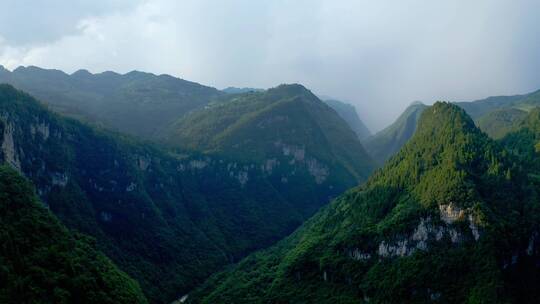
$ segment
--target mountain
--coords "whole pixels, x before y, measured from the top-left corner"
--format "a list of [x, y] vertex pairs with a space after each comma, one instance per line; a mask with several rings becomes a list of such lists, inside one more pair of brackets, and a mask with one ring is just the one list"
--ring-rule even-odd
[[214, 98], [224, 94], [216, 89], [166, 75], [158, 75], [134, 71], [123, 75], [112, 72], [93, 74], [85, 70], [80, 70], [70, 75], [58, 70], [49, 70], [31, 66], [29, 67], [20, 67], [11, 72], [5, 69], [0, 69], [0, 83], [8, 83], [35, 96], [56, 112], [122, 132], [150, 139], [154, 137], [171, 123], [192, 110], [202, 108]]
[[228, 87], [222, 90], [222, 92], [229, 94], [237, 94], [253, 92], [263, 92], [264, 90], [265, 89], [255, 88], [251, 88], [243, 87], [245, 88], [232, 87]]
[[510, 108], [528, 111], [536, 107], [540, 106], [540, 90], [528, 94], [508, 96], [494, 96], [479, 100], [468, 102], [456, 102], [457, 105], [461, 107], [475, 120], [491, 111], [498, 109], [505, 109]]
[[[473, 118], [476, 123], [482, 130], [495, 139], [500, 139], [509, 132], [514, 124], [518, 123], [525, 116], [527, 112], [536, 107], [540, 106], [540, 90], [528, 94], [508, 96], [494, 96], [479, 100], [468, 102], [456, 102], [455, 104], [462, 108]], [[414, 132], [417, 122], [419, 116], [426, 106], [419, 103], [414, 103], [391, 125], [373, 136], [367, 138], [363, 140], [363, 144], [370, 155], [381, 165], [391, 156], [397, 152], [408, 140]]]
[[416, 130], [418, 119], [427, 106], [419, 102], [415, 102], [408, 107], [398, 118], [394, 123], [371, 137], [364, 139], [363, 144], [368, 152], [376, 161], [380, 165], [381, 165], [398, 151], [412, 136]]
[[[373, 167], [371, 159], [367, 154], [355, 134], [337, 113], [301, 85], [282, 85], [263, 92], [255, 92], [232, 96], [221, 102], [187, 115], [174, 125], [166, 141], [192, 149], [221, 154], [232, 158], [252, 161], [269, 173], [274, 186], [280, 189], [284, 189], [285, 197], [292, 201], [297, 201], [307, 197], [319, 197], [318, 201], [323, 201], [340, 193], [366, 179]], [[311, 205], [303, 209], [310, 215], [322, 205]]]
[[0, 249], [0, 303], [147, 303], [138, 284], [118, 268], [107, 258], [95, 249], [91, 239], [82, 235], [72, 233], [57, 220], [37, 198], [31, 185], [14, 170], [6, 166], [0, 166], [0, 241], [2, 245]]
[[356, 134], [361, 141], [371, 136], [371, 132], [360, 119], [358, 115], [354, 106], [335, 99], [326, 99], [322, 101], [324, 102], [337, 112], [339, 116], [343, 119]]
[[346, 193], [319, 212], [289, 237], [269, 249], [253, 254], [231, 269], [215, 276], [188, 298], [193, 303], [427, 303], [536, 303], [539, 295], [538, 287], [540, 275], [539, 204], [538, 195], [530, 186], [527, 172], [522, 171], [519, 161], [477, 128], [463, 110], [452, 104], [439, 102], [423, 111], [417, 130], [409, 142], [364, 184]]
[[501, 140], [502, 144], [514, 155], [520, 159], [523, 166], [528, 172], [529, 176], [540, 186], [540, 107], [530, 111], [527, 116], [514, 126], [511, 131]]
[[[241, 160], [221, 155], [162, 150], [154, 145], [125, 136], [94, 128], [72, 119], [66, 119], [49, 111], [32, 97], [7, 85], [0, 85], [0, 120], [3, 126], [0, 139], [0, 160], [15, 168], [31, 181], [43, 202], [67, 227], [96, 238], [96, 247], [103, 252], [125, 272], [138, 281], [150, 303], [168, 303], [188, 292], [215, 271], [257, 249], [268, 246], [289, 234], [320, 206], [328, 203], [328, 195], [336, 195], [347, 186], [357, 183], [352, 177], [347, 185], [334, 183], [333, 174], [316, 159], [290, 143], [283, 142], [282, 150], [289, 153], [287, 160], [304, 163], [310, 178], [286, 180], [270, 173], [279, 169], [277, 162], [270, 161], [262, 168], [258, 162], [247, 159]], [[316, 184], [324, 189], [309, 194], [301, 182]]]
[[515, 124], [520, 122], [522, 120], [527, 116], [527, 112], [519, 109], [513, 108], [504, 108], [500, 109], [493, 110], [479, 117], [476, 121], [477, 126], [483, 131], [487, 133], [491, 137], [495, 139], [499, 139], [505, 136], [509, 132], [511, 131]]
[[513, 125], [525, 117], [527, 112], [536, 107], [540, 106], [540, 90], [528, 94], [508, 96], [496, 96], [470, 102], [457, 102], [456, 104], [466, 110], [468, 114], [472, 117], [480, 128], [494, 138], [499, 139], [508, 133]]

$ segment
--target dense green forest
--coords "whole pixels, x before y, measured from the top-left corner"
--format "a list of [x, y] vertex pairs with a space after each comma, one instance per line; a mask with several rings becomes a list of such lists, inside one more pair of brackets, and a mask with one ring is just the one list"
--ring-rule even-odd
[[[329, 200], [358, 182], [351, 174], [339, 176], [332, 171], [325, 171], [328, 176], [325, 180], [317, 180], [315, 175], [320, 171], [309, 171], [309, 167], [316, 168], [316, 156], [304, 155], [313, 159], [303, 174], [284, 181], [277, 168], [263, 166], [248, 157], [235, 159], [232, 155], [166, 150], [130, 137], [91, 127], [71, 119], [66, 119], [52, 113], [30, 96], [7, 85], [0, 85], [0, 117], [4, 124], [1, 154], [3, 160], [24, 174], [34, 183], [41, 198], [65, 225], [96, 238], [96, 245], [123, 270], [139, 282], [151, 302], [168, 302], [188, 292], [212, 273], [229, 263], [234, 262], [254, 250], [270, 245], [288, 234]], [[282, 158], [284, 162], [296, 161], [300, 154], [290, 153]], [[350, 129], [346, 129], [352, 138], [356, 139]], [[287, 138], [281, 142], [288, 145]]]
[[137, 282], [121, 271], [106, 257], [95, 248], [94, 240], [86, 236], [68, 231], [38, 199], [32, 186], [14, 170], [4, 165], [0, 167], [0, 244], [0, 303], [143, 303], [147, 302]]
[[515, 125], [519, 123], [527, 116], [527, 112], [523, 110], [512, 108], [504, 108], [500, 109], [494, 110], [483, 115], [476, 120], [477, 124], [480, 129], [485, 132], [491, 137], [495, 139], [499, 139], [503, 137], [507, 134], [513, 129]]
[[540, 282], [538, 229], [540, 202], [536, 186], [539, 160], [538, 149], [540, 134], [540, 110], [533, 111], [516, 130], [500, 143], [495, 142], [477, 128], [471, 118], [459, 107], [446, 103], [437, 103], [425, 110], [420, 119], [417, 131], [408, 143], [364, 184], [344, 194], [309, 220], [292, 235], [269, 249], [253, 254], [229, 270], [214, 276], [196, 292], [190, 295], [191, 302], [216, 303], [423, 303], [435, 301], [443, 303], [536, 303], [539, 295], [537, 287]]
[[[365, 180], [374, 167], [372, 160], [365, 151], [356, 135], [337, 113], [301, 85], [282, 85], [263, 92], [255, 92], [228, 96], [202, 110], [195, 111], [179, 120], [172, 128], [166, 141], [192, 149], [221, 154], [234, 158], [252, 161], [266, 169], [275, 187], [281, 189], [287, 198], [294, 201], [310, 196], [329, 197], [329, 189], [338, 187], [343, 191]], [[310, 212], [314, 210], [305, 209]]]

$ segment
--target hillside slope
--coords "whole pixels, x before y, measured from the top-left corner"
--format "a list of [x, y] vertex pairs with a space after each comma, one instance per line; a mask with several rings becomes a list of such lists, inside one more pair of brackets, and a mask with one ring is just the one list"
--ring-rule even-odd
[[337, 112], [340, 116], [350, 127], [356, 134], [361, 141], [371, 136], [371, 133], [364, 123], [360, 119], [356, 111], [356, 108], [352, 105], [338, 100], [332, 99], [326, 99], [322, 101], [324, 102]]
[[109, 259], [95, 249], [89, 238], [82, 235], [70, 233], [38, 200], [31, 185], [13, 170], [6, 166], [0, 166], [0, 244], [0, 303], [143, 303], [147, 302], [138, 284], [115, 266]]
[[[365, 180], [373, 168], [372, 160], [367, 154], [355, 134], [337, 113], [301, 85], [282, 85], [267, 91], [235, 95], [206, 109], [197, 111], [185, 117], [173, 126], [166, 140], [171, 143], [198, 150], [225, 155], [232, 158], [251, 160], [268, 173], [275, 187], [280, 189], [287, 188], [295, 191], [284, 191], [287, 198], [293, 202], [305, 197], [320, 197], [320, 200], [335, 196]], [[306, 211], [311, 215], [316, 209], [306, 207]]]
[[379, 166], [380, 166], [393, 155], [398, 152], [401, 147], [410, 139], [416, 130], [418, 119], [427, 106], [421, 103], [413, 103], [398, 117], [396, 121], [389, 126], [371, 137], [366, 138], [363, 142], [364, 145], [369, 154], [374, 158]]
[[524, 119], [527, 115], [527, 112], [519, 109], [513, 108], [505, 108], [493, 110], [479, 117], [476, 121], [477, 126], [483, 131], [487, 133], [491, 137], [495, 139], [499, 139], [503, 137], [512, 130], [514, 126]]
[[291, 236], [270, 249], [251, 255], [231, 270], [215, 276], [189, 298], [195, 303], [425, 303], [431, 302], [452, 303], [535, 303], [538, 298], [540, 243], [538, 238], [540, 201], [530, 186], [526, 172], [520, 171], [519, 162], [478, 129], [464, 111], [451, 104], [437, 103], [422, 113], [417, 131], [408, 143], [363, 185], [343, 195], [307, 222]]
[[507, 96], [494, 96], [479, 100], [468, 102], [458, 102], [454, 103], [462, 108], [475, 120], [491, 111], [499, 109], [506, 109], [511, 108], [528, 111], [536, 107], [540, 106], [540, 90], [526, 94]]
[[296, 192], [288, 183], [277, 189], [268, 173], [256, 163], [211, 155], [164, 152], [154, 146], [126, 137], [94, 129], [74, 120], [61, 118], [47, 110], [32, 97], [7, 85], [0, 85], [0, 119], [2, 123], [0, 159], [28, 177], [34, 184], [40, 197], [65, 225], [96, 238], [98, 247], [123, 270], [139, 282], [150, 301], [156, 303], [167, 303], [187, 292], [221, 267], [242, 257], [253, 250], [267, 246], [290, 233], [314, 210], [328, 201], [328, 197], [321, 198], [314, 195], [295, 196], [295, 200], [289, 200], [285, 194]]
[[49, 70], [31, 66], [29, 67], [20, 67], [11, 72], [0, 67], [0, 83], [7, 83], [28, 92], [49, 106], [56, 112], [122, 132], [149, 139], [154, 137], [171, 123], [192, 110], [202, 108], [214, 98], [224, 94], [216, 89], [167, 75], [158, 75], [134, 71], [123, 75], [112, 72], [93, 74], [85, 70], [80, 70], [70, 75], [58, 70]]

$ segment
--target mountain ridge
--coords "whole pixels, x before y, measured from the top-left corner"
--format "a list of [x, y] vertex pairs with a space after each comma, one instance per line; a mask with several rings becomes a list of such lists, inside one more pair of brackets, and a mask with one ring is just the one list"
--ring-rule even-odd
[[121, 74], [109, 71], [93, 74], [85, 70], [80, 70], [70, 74], [57, 70], [48, 70], [33, 66], [25, 67], [20, 66], [12, 72], [5, 70], [0, 70], [0, 83], [7, 83], [32, 94], [49, 105], [51, 109], [62, 114], [109, 128], [148, 139], [152, 139], [176, 119], [195, 109], [202, 108], [215, 98], [225, 94], [213, 88], [165, 74], [159, 75], [137, 71]]

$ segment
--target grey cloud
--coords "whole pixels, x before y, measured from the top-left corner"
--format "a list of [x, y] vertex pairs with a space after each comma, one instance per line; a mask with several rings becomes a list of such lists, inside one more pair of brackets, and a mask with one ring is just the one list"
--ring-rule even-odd
[[111, 14], [118, 10], [125, 10], [136, 5], [140, 1], [132, 0], [76, 0], [72, 1], [60, 0], [2, 0], [2, 10], [0, 10], [0, 34], [6, 42], [12, 45], [34, 45], [45, 42], [58, 39], [66, 35], [75, 34], [80, 31], [77, 27], [78, 22], [83, 18], [91, 16], [99, 16], [103, 14]]
[[[491, 0], [465, 1], [359, 1], [301, 0], [297, 1], [199, 0], [157, 0], [136, 2], [78, 2], [75, 7], [69, 7], [70, 1], [53, 0], [57, 7], [67, 7], [56, 11], [50, 8], [51, 1], [32, 1], [32, 7], [9, 0], [14, 6], [0, 14], [0, 63], [12, 68], [29, 64], [72, 71], [83, 68], [93, 71], [113, 70], [124, 72], [136, 69], [159, 73], [167, 73], [220, 88], [230, 86], [270, 87], [284, 82], [300, 82], [318, 93], [346, 100], [356, 105], [362, 117], [371, 128], [377, 130], [389, 123], [414, 99], [430, 103], [437, 100], [469, 100], [489, 95], [522, 93], [540, 88], [540, 28], [537, 14], [540, 10], [540, 2]], [[34, 16], [36, 24], [25, 24], [24, 16]], [[40, 17], [39, 10], [50, 15]]]

